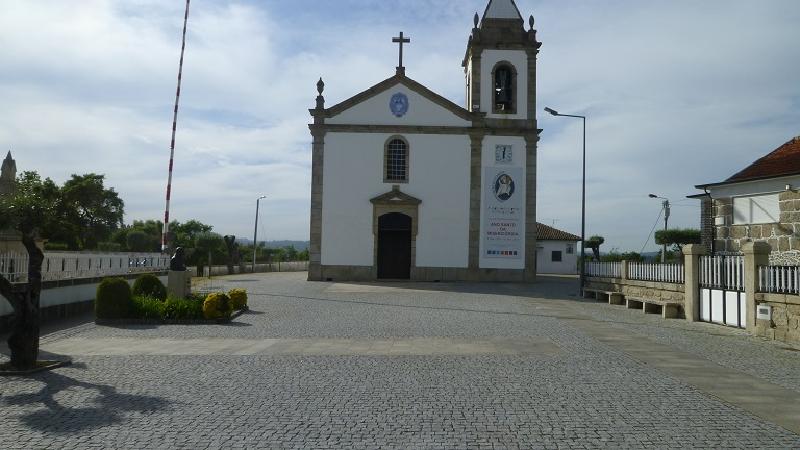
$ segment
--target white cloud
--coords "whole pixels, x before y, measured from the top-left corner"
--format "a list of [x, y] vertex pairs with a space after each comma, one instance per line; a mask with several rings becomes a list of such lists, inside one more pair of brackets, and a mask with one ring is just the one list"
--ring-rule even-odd
[[[683, 198], [696, 183], [721, 180], [799, 132], [800, 94], [797, 87], [800, 4], [790, 1], [633, 2], [519, 2], [524, 17], [534, 12], [542, 46], [538, 69], [538, 103], [568, 112], [588, 114], [588, 233], [605, 235], [608, 247], [639, 250], [655, 218], [660, 204], [645, 197], [651, 191], [674, 198], [673, 224], [695, 226], [698, 209]], [[365, 0], [268, 2], [199, 0], [192, 2], [177, 140], [172, 217], [181, 220], [196, 218], [214, 225], [219, 232], [248, 236], [252, 233], [253, 201], [265, 193], [263, 235], [272, 238], [307, 239], [310, 156], [307, 109], [313, 106], [317, 78], [325, 78], [327, 106], [333, 105], [393, 74], [397, 52], [389, 40], [401, 29], [413, 38], [405, 53], [409, 76], [458, 103], [463, 103], [463, 71], [460, 66], [475, 10], [482, 13], [486, 1], [416, 0], [402, 3]], [[12, 148], [21, 170], [33, 169], [62, 182], [72, 173], [102, 172], [126, 201], [127, 219], [162, 218], [183, 3], [152, 0], [87, 0], [79, 2], [6, 0], [0, 19], [0, 147]], [[580, 213], [580, 124], [540, 114], [539, 218], [559, 219], [558, 226], [577, 233]]]

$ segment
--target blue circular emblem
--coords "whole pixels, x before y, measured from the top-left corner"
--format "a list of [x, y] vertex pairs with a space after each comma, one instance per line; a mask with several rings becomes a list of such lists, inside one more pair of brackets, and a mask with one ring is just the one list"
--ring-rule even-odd
[[495, 179], [492, 188], [493, 192], [495, 196], [499, 201], [503, 202], [511, 198], [514, 193], [515, 189], [515, 184], [512, 178], [508, 174], [501, 172]]
[[407, 113], [409, 106], [409, 101], [406, 95], [402, 93], [396, 93], [391, 97], [390, 104], [390, 109], [393, 115], [397, 117], [402, 117]]

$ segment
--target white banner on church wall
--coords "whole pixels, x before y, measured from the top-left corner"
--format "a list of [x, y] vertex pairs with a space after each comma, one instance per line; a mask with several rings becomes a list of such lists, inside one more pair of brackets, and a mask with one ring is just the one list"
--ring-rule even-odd
[[485, 167], [484, 172], [484, 193], [483, 204], [484, 210], [483, 237], [483, 256], [487, 258], [495, 258], [513, 260], [522, 258], [524, 254], [523, 244], [524, 218], [522, 214], [525, 188], [522, 168], [508, 167]]

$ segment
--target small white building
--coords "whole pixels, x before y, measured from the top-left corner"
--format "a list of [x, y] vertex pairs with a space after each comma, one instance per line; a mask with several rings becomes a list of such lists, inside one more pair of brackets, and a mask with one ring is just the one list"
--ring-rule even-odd
[[582, 240], [579, 236], [539, 223], [537, 225], [537, 273], [544, 274], [578, 274], [578, 269], [579, 251], [577, 243]]
[[541, 44], [537, 41], [531, 16], [528, 29], [513, 0], [490, 0], [481, 19], [476, 13], [462, 64], [465, 75], [466, 106], [457, 105], [408, 77], [402, 61], [402, 45], [410, 42], [402, 34], [393, 41], [400, 44], [400, 63], [394, 75], [333, 107], [325, 108], [324, 83], [320, 79], [316, 107], [312, 110], [312, 181], [309, 280], [373, 280], [378, 279], [534, 281], [536, 272], [536, 156], [539, 133], [536, 118], [536, 58]]

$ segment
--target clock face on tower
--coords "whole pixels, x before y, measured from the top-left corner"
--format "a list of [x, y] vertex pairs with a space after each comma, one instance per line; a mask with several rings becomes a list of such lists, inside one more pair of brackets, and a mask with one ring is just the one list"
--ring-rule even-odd
[[501, 164], [508, 164], [512, 163], [512, 145], [496, 145], [495, 159], [496, 163]]

